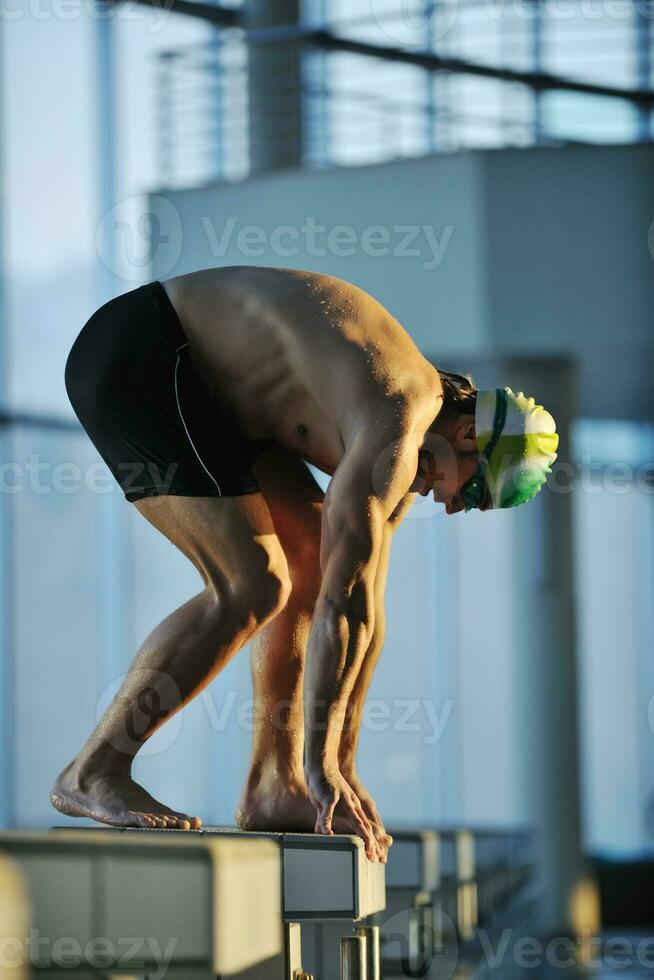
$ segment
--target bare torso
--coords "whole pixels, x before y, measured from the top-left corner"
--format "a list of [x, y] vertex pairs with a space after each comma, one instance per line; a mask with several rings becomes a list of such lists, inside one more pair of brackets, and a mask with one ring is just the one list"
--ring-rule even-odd
[[386, 407], [395, 400], [415, 400], [427, 425], [440, 411], [440, 383], [437, 370], [425, 359], [404, 329], [378, 301], [354, 285], [332, 277], [304, 271], [241, 266], [206, 270], [164, 281], [164, 286], [185, 330], [194, 366], [218, 406], [247, 439], [272, 438], [326, 472], [332, 474], [362, 424], [370, 425], [377, 408]]

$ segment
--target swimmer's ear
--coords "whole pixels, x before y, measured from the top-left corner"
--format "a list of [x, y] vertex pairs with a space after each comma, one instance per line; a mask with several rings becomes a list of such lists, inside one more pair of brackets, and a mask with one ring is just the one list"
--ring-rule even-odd
[[470, 451], [476, 450], [476, 437], [475, 418], [473, 414], [465, 413], [460, 415], [455, 424], [453, 433], [454, 437], [453, 441], [457, 444], [461, 444], [461, 449], [466, 449]]

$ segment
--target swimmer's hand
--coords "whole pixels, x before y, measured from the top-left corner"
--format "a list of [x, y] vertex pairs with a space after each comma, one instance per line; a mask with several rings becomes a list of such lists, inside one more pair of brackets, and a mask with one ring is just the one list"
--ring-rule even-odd
[[363, 838], [367, 855], [370, 861], [382, 860], [382, 850], [377, 843], [372, 826], [357, 795], [337, 767], [324, 766], [305, 770], [305, 776], [309, 796], [317, 812], [315, 833], [329, 835], [334, 834], [333, 823], [337, 824], [339, 833], [356, 834]]

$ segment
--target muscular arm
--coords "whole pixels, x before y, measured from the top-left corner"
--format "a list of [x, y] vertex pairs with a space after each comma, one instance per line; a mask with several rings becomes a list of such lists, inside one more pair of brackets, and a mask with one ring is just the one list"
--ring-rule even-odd
[[356, 753], [359, 740], [363, 709], [374, 671], [385, 641], [385, 594], [391, 545], [394, 532], [404, 518], [415, 498], [415, 494], [408, 494], [401, 502], [384, 527], [382, 544], [375, 578], [374, 592], [375, 626], [359, 672], [351, 691], [339, 747], [339, 767], [344, 776], [351, 780], [355, 779]]
[[375, 630], [375, 581], [383, 547], [385, 526], [414, 479], [417, 465], [418, 437], [407, 425], [398, 425], [397, 418], [389, 414], [387, 423], [376, 417], [373, 425], [361, 426], [355, 440], [336, 471], [328, 489], [323, 509], [321, 544], [322, 587], [316, 604], [308, 645], [305, 675], [305, 765], [310, 772], [338, 769], [338, 753], [346, 707]]

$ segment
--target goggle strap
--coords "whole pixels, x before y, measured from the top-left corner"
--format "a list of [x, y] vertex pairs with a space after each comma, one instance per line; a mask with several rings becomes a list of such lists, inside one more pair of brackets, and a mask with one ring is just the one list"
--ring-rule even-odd
[[506, 421], [508, 401], [506, 391], [501, 388], [496, 389], [497, 397], [493, 425], [493, 435], [483, 453], [484, 458], [489, 461], [503, 430]]

